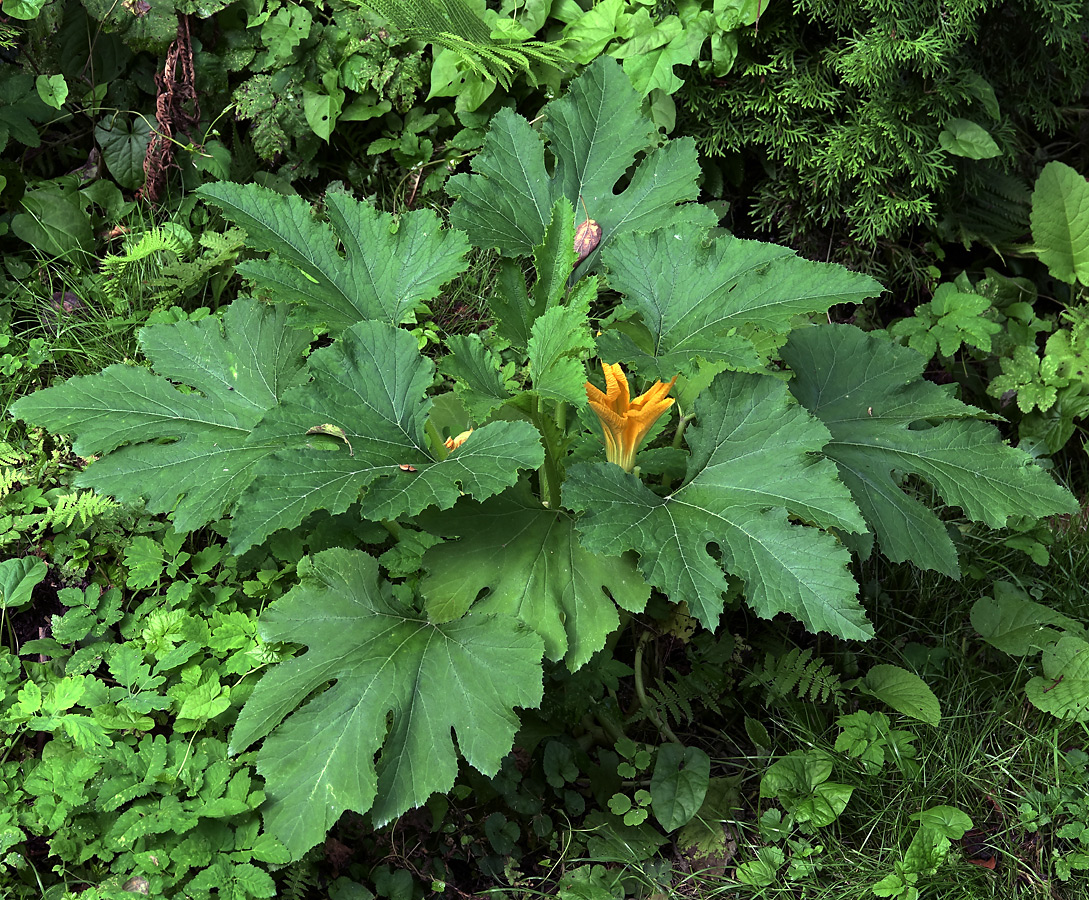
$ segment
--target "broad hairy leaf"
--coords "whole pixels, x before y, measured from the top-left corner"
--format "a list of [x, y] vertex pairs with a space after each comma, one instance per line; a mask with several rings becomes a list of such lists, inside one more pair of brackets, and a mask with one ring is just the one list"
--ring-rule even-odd
[[1045, 166], [1036, 183], [1033, 193], [1030, 219], [1035, 250], [1053, 277], [1072, 284], [1076, 278], [1082, 285], [1089, 285], [1089, 180], [1065, 163], [1053, 160]]
[[496, 333], [522, 352], [527, 349], [534, 322], [547, 310], [562, 303], [566, 295], [569, 276], [576, 265], [574, 216], [570, 201], [561, 196], [553, 204], [550, 220], [539, 245], [534, 248], [534, 264], [537, 276], [532, 291], [528, 291], [521, 265], [509, 259], [502, 260], [495, 292], [490, 300], [491, 311], [496, 321]]
[[500, 259], [499, 272], [494, 292], [490, 300], [490, 307], [496, 322], [496, 333], [520, 351], [524, 351], [528, 343], [532, 324], [545, 308], [537, 305], [527, 289], [525, 277], [520, 263], [512, 259]]
[[621, 331], [608, 331], [598, 340], [601, 351], [611, 360], [626, 360], [646, 376], [665, 380], [677, 373], [693, 375], [700, 359], [739, 370], [756, 370], [766, 362], [749, 336], [754, 328], [766, 334], [786, 336], [796, 316], [825, 311], [836, 303], [855, 303], [882, 293], [877, 281], [839, 266], [804, 260], [785, 247], [724, 236], [704, 245], [686, 233], [666, 230], [648, 234], [622, 234], [603, 255], [610, 287], [624, 295], [623, 308], [639, 313], [652, 343], [646, 350]]
[[528, 369], [533, 389], [542, 399], [559, 400], [578, 405], [585, 403], [585, 359], [595, 345], [588, 328], [590, 302], [597, 294], [596, 276], [582, 280], [567, 305], [553, 307], [534, 321], [527, 350], [529, 359]]
[[1034, 706], [1059, 718], [1082, 722], [1089, 721], [1089, 642], [1073, 634], [1063, 634], [1056, 643], [1044, 648], [1041, 660], [1044, 675], [1032, 677], [1026, 685], [1026, 695]]
[[290, 641], [311, 649], [265, 672], [239, 716], [230, 749], [236, 753], [265, 736], [257, 761], [269, 797], [263, 809], [265, 824], [297, 858], [325, 836], [344, 810], [368, 812], [377, 826], [424, 802], [432, 792], [450, 790], [457, 772], [457, 751], [484, 775], [494, 774], [511, 746], [519, 722], [514, 707], [536, 707], [542, 698], [541, 638], [511, 618], [472, 614], [448, 623], [433, 624], [396, 596], [388, 583], [380, 582], [376, 560], [361, 551], [330, 549], [308, 559], [299, 568], [301, 583], [263, 613], [259, 627], [266, 641]]
[[[585, 214], [602, 226], [601, 242], [576, 270], [581, 275], [596, 265], [598, 254], [623, 232], [655, 230], [665, 222], [682, 233], [716, 223], [713, 212], [696, 204], [679, 205], [696, 198], [699, 169], [694, 142], [688, 137], [657, 146], [656, 127], [640, 111], [640, 99], [617, 62], [602, 56], [572, 82], [568, 95], [546, 105], [541, 131], [554, 159], [553, 175], [547, 174], [544, 141], [526, 120], [506, 108], [495, 115], [481, 151], [473, 159], [473, 173], [456, 174], [448, 182], [449, 193], [458, 198], [451, 210], [450, 223], [466, 232], [475, 247], [496, 247], [503, 256], [525, 256], [542, 242], [557, 198], [565, 197], [581, 222]], [[645, 153], [626, 186], [617, 193], [617, 186], [640, 153]]]
[[[769, 376], [721, 373], [695, 403], [697, 424], [685, 433], [692, 451], [684, 484], [662, 498], [635, 477], [610, 463], [572, 465], [564, 487], [564, 505], [586, 512], [577, 525], [587, 550], [615, 555], [632, 548], [640, 554], [639, 565], [645, 576], [674, 602], [686, 601], [692, 614], [708, 629], [716, 629], [728, 585], [725, 572], [741, 578], [747, 603], [764, 618], [786, 611], [815, 632], [824, 631], [849, 639], [867, 639], [874, 634], [856, 597], [858, 587], [847, 570], [850, 554], [822, 527], [861, 531], [865, 526], [845, 487], [837, 479], [834, 467], [814, 454], [828, 441], [828, 431], [789, 398], [785, 384]], [[794, 524], [791, 516], [810, 524]]]
[[429, 549], [422, 560], [427, 573], [420, 586], [430, 619], [441, 622], [460, 616], [471, 607], [477, 613], [500, 613], [518, 618], [544, 638], [546, 656], [554, 660], [564, 658], [570, 671], [576, 671], [604, 646], [606, 639], [619, 625], [616, 604], [630, 612], [641, 612], [651, 592], [629, 555], [605, 555], [588, 552], [578, 542], [574, 529], [574, 517], [561, 510], [548, 510], [536, 499], [525, 482], [481, 504], [462, 500], [449, 511], [427, 515], [423, 520], [429, 531], [447, 536], [462, 536], [458, 542], [449, 541]]
[[1010, 655], [1024, 656], [1032, 654], [1057, 641], [1061, 634], [1060, 629], [1084, 635], [1084, 630], [1076, 621], [1042, 604], [1033, 601], [1023, 589], [1007, 582], [995, 582], [992, 589], [993, 597], [985, 596], [976, 601], [970, 612], [970, 623], [987, 643]]
[[975, 419], [982, 414], [921, 377], [925, 360], [915, 352], [850, 326], [827, 325], [795, 330], [781, 352], [783, 360], [793, 369], [792, 394], [827, 426], [833, 437], [821, 453], [836, 462], [842, 479], [852, 493], [883, 552], [894, 561], [907, 561], [956, 577], [960, 571], [955, 547], [936, 513], [908, 493], [893, 473], [916, 475], [929, 483], [948, 504], [960, 507], [969, 518], [997, 529], [1006, 526], [1009, 516], [1040, 516], [1078, 511], [1077, 501], [1033, 463], [1027, 454], [1005, 444], [993, 426]]
[[534, 250], [534, 264], [537, 277], [532, 293], [537, 314], [562, 303], [567, 290], [568, 280], [577, 262], [577, 255], [574, 248], [576, 231], [575, 226], [575, 213], [569, 200], [561, 195], [554, 202], [549, 223], [541, 243]]
[[274, 254], [267, 260], [247, 260], [236, 269], [274, 298], [297, 304], [293, 315], [305, 325], [326, 325], [334, 334], [363, 318], [398, 324], [411, 321], [421, 305], [437, 296], [442, 285], [466, 269], [467, 242], [460, 232], [441, 228], [439, 218], [429, 210], [416, 210], [395, 217], [340, 191], [329, 191], [324, 199], [329, 225], [317, 220], [311, 205], [298, 196], [285, 196], [261, 186], [220, 182], [202, 185], [196, 192], [220, 208], [224, 217], [246, 230], [249, 247]]
[[[144, 327], [140, 333], [140, 346], [155, 370], [116, 364], [98, 374], [76, 378], [16, 401], [11, 412], [28, 422], [75, 437], [74, 452], [84, 457], [99, 456], [75, 482], [128, 502], [144, 498], [151, 513], [173, 511], [175, 529], [187, 532], [221, 517], [253, 477], [254, 466], [278, 444], [253, 441], [251, 432], [262, 415], [276, 404], [281, 393], [304, 378], [303, 355], [310, 336], [287, 326], [287, 308], [240, 298], [219, 318]], [[196, 390], [181, 392], [173, 381]]]
[[254, 441], [278, 444], [283, 449], [267, 458], [238, 504], [231, 542], [237, 553], [280, 528], [296, 526], [309, 513], [320, 508], [338, 515], [370, 487], [362, 502], [362, 514], [374, 520], [415, 514], [433, 503], [443, 509], [454, 504], [462, 492], [483, 499], [515, 483], [519, 468], [537, 468], [544, 458], [538, 431], [526, 422], [495, 422], [476, 429], [463, 445], [439, 463], [428, 449], [424, 429], [431, 402], [425, 395], [433, 380], [434, 364], [419, 353], [415, 338], [406, 331], [378, 321], [363, 321], [347, 329], [339, 341], [310, 355], [311, 381], [285, 394], [283, 402], [265, 417], [254, 433]]

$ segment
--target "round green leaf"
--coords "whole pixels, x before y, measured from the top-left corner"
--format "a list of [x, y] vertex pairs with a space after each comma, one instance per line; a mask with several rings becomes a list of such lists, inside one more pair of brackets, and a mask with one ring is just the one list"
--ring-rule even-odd
[[3, 0], [1, 9], [4, 15], [25, 21], [35, 19], [45, 4], [45, 0]]
[[303, 90], [303, 102], [304, 112], [307, 122], [316, 135], [328, 142], [342, 108], [344, 96], [344, 92], [338, 90], [335, 95]]
[[49, 76], [42, 74], [35, 79], [35, 86], [39, 96], [46, 104], [55, 109], [61, 109], [68, 95], [68, 87], [62, 73]]
[[941, 717], [939, 701], [927, 684], [916, 674], [896, 666], [881, 664], [870, 669], [865, 678], [865, 684], [871, 694], [884, 702], [898, 712], [937, 727]]
[[955, 807], [944, 805], [939, 805], [912, 815], [911, 819], [918, 821], [921, 826], [932, 829], [948, 839], [959, 840], [973, 825], [971, 818], [961, 810]]
[[45, 563], [35, 557], [27, 557], [19, 559], [8, 559], [0, 562], [0, 609], [5, 610], [18, 609], [30, 603], [33, 588], [44, 579], [48, 569]]
[[989, 159], [1001, 155], [1001, 151], [997, 144], [987, 131], [979, 125], [969, 120], [957, 118], [948, 121], [945, 128], [939, 135], [939, 143], [943, 149], [951, 154], [972, 159]]
[[144, 182], [143, 164], [151, 136], [151, 126], [143, 116], [116, 114], [105, 119], [95, 127], [95, 136], [101, 149], [104, 161], [110, 173], [122, 187], [132, 190], [140, 187]]
[[666, 831], [672, 831], [688, 823], [700, 809], [708, 789], [710, 770], [710, 759], [705, 752], [697, 748], [670, 743], [662, 745], [659, 749], [650, 787], [654, 815]]

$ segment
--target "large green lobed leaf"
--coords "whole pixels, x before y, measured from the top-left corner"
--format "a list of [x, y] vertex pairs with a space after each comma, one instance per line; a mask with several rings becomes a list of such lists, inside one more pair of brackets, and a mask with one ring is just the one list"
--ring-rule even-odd
[[201, 186], [196, 192], [221, 208], [224, 217], [246, 230], [249, 247], [274, 254], [270, 259], [244, 261], [236, 270], [256, 283], [273, 298], [296, 304], [294, 315], [303, 325], [324, 325], [335, 333], [364, 318], [399, 324], [410, 321], [423, 304], [439, 295], [440, 287], [467, 268], [467, 242], [460, 232], [441, 228], [439, 218], [429, 210], [417, 210], [394, 217], [339, 191], [329, 191], [325, 199], [329, 225], [317, 220], [311, 205], [298, 196], [286, 196], [255, 184], [243, 185], [221, 182]]
[[[579, 275], [595, 266], [598, 254], [620, 234], [636, 231], [652, 231], [666, 224], [682, 234], [716, 223], [714, 213], [702, 206], [686, 203], [698, 196], [699, 166], [694, 142], [688, 137], [658, 145], [656, 126], [640, 112], [640, 99], [617, 62], [602, 56], [572, 82], [568, 95], [545, 106], [541, 131], [555, 162], [552, 176], [547, 173], [543, 140], [526, 120], [505, 108], [494, 117], [482, 148], [473, 161], [473, 173], [456, 175], [448, 181], [450, 195], [458, 198], [451, 210], [450, 223], [466, 232], [474, 246], [498, 248], [504, 256], [527, 256], [543, 241], [556, 200], [565, 197], [579, 222], [587, 215], [603, 228], [599, 246], [579, 265]], [[644, 154], [623, 190], [616, 189], [639, 154]]]
[[[145, 499], [151, 512], [174, 512], [174, 526], [180, 531], [191, 530], [221, 517], [251, 481], [256, 464], [280, 443], [251, 439], [254, 426], [285, 390], [304, 379], [303, 354], [309, 342], [307, 334], [287, 327], [287, 308], [239, 299], [220, 318], [145, 327], [140, 333], [140, 343], [156, 374], [140, 366], [112, 365], [99, 374], [77, 378], [18, 400], [11, 409], [15, 416], [58, 433], [74, 435], [74, 451], [84, 457], [99, 456], [75, 482], [129, 502]], [[200, 392], [182, 392], [172, 382], [183, 384]]]
[[363, 515], [377, 520], [415, 514], [431, 504], [446, 509], [464, 492], [481, 500], [514, 484], [520, 468], [536, 468], [544, 460], [538, 432], [527, 422], [494, 422], [477, 429], [461, 447], [439, 462], [429, 450], [423, 429], [432, 403], [426, 395], [434, 376], [434, 363], [420, 354], [414, 337], [406, 331], [377, 321], [363, 321], [346, 330], [338, 342], [310, 356], [311, 381], [287, 393], [280, 405], [270, 412], [255, 431], [254, 440], [284, 448], [263, 461], [237, 507], [231, 539], [237, 553], [280, 528], [296, 526], [308, 513], [321, 508], [338, 515], [370, 488], [362, 500]]
[[821, 452], [836, 463], [884, 554], [895, 561], [906, 561], [956, 577], [960, 572], [956, 549], [939, 517], [901, 485], [902, 475], [916, 475], [932, 486], [948, 504], [960, 507], [968, 518], [1001, 529], [1011, 516], [1044, 516], [1078, 511], [1076, 499], [1033, 463], [1029, 455], [1005, 444], [995, 427], [976, 419], [982, 414], [921, 377], [926, 360], [910, 349], [897, 346], [878, 334], [867, 334], [851, 326], [827, 325], [795, 330], [782, 351], [782, 357], [795, 373], [790, 389], [796, 398], [826, 425], [833, 438]]
[[301, 583], [262, 614], [260, 628], [265, 640], [304, 644], [308, 651], [266, 672], [240, 714], [230, 745], [236, 753], [265, 736], [257, 761], [269, 798], [262, 809], [266, 826], [297, 858], [323, 838], [345, 809], [365, 813], [379, 826], [452, 786], [457, 772], [457, 748], [466, 761], [486, 775], [494, 774], [511, 747], [519, 722], [514, 707], [536, 707], [542, 698], [541, 638], [511, 618], [472, 614], [449, 623], [434, 625], [396, 596], [388, 583], [380, 582], [376, 560], [362, 552], [337, 549], [322, 552], [299, 566]]
[[471, 607], [475, 613], [499, 613], [515, 617], [543, 637], [546, 655], [553, 660], [563, 658], [572, 672], [584, 665], [620, 624], [616, 605], [630, 612], [641, 612], [651, 592], [630, 556], [611, 556], [587, 552], [576, 539], [573, 517], [563, 510], [547, 510], [533, 495], [525, 481], [480, 505], [463, 500], [447, 512], [428, 514], [423, 522], [432, 533], [462, 537], [428, 549], [422, 561], [427, 574], [420, 586], [432, 621], [444, 621], [459, 617]]
[[[634, 548], [645, 577], [675, 602], [683, 601], [706, 628], [716, 629], [728, 586], [725, 572], [741, 578], [747, 603], [763, 618], [786, 612], [815, 632], [826, 631], [845, 638], [867, 639], [874, 634], [856, 597], [858, 587], [847, 570], [850, 555], [824, 527], [861, 532], [865, 525], [833, 466], [814, 455], [829, 438], [826, 428], [791, 401], [784, 383], [767, 376], [722, 373], [694, 404], [698, 425], [687, 430], [691, 452], [684, 485], [662, 498], [635, 477], [612, 463], [571, 466], [564, 488], [565, 505], [587, 511], [577, 524], [584, 544], [591, 551], [613, 555]], [[808, 524], [794, 524], [791, 516]]]
[[638, 312], [651, 340], [646, 350], [621, 331], [606, 331], [599, 340], [599, 350], [608, 361], [623, 360], [649, 377], [667, 380], [677, 373], [693, 375], [700, 359], [733, 369], [754, 371], [767, 362], [749, 335], [754, 328], [765, 335], [782, 335], [773, 344], [781, 343], [797, 316], [824, 312], [837, 303], [856, 303], [881, 293], [882, 287], [873, 279], [838, 266], [801, 259], [785, 247], [724, 236], [704, 245], [700, 237], [667, 230], [649, 234], [624, 234], [602, 254], [610, 287], [624, 295], [623, 309]]

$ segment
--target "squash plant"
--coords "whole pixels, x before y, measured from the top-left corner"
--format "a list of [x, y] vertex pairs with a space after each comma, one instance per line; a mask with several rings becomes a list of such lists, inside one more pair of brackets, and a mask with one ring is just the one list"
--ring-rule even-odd
[[[75, 436], [75, 452], [94, 459], [79, 482], [122, 500], [142, 499], [184, 532], [229, 516], [231, 548], [239, 553], [320, 510], [362, 518], [385, 528], [387, 544], [328, 548], [299, 564], [300, 584], [262, 613], [262, 637], [307, 648], [266, 671], [239, 716], [230, 747], [236, 753], [262, 740], [258, 768], [266, 780], [265, 825], [299, 858], [349, 808], [381, 824], [453, 785], [459, 755], [482, 772], [494, 773], [511, 747], [522, 709], [541, 702], [543, 656], [577, 670], [656, 589], [715, 630], [731, 590], [763, 618], [785, 613], [813, 630], [859, 641], [873, 636], [849, 567], [852, 553], [882, 553], [957, 575], [956, 547], [917, 487], [923, 482], [971, 519], [1000, 528], [1011, 518], [1075, 511], [1076, 501], [970, 408], [923, 378], [921, 356], [850, 326], [812, 325], [830, 306], [875, 296], [882, 288], [867, 276], [798, 258], [786, 248], [710, 233], [711, 213], [694, 203], [698, 165], [691, 140], [661, 141], [617, 62], [602, 59], [545, 110], [540, 131], [510, 111], [497, 116], [472, 171], [451, 179], [453, 230], [427, 210], [392, 217], [339, 191], [327, 194], [323, 222], [306, 202], [252, 185], [212, 184], [199, 191], [269, 256], [238, 265], [262, 299], [238, 298], [220, 317], [144, 327], [140, 345], [151, 366], [119, 365], [22, 398], [12, 412], [30, 423]], [[487, 333], [452, 338], [437, 371], [405, 326], [464, 266], [469, 242], [498, 249], [505, 258]], [[628, 378], [647, 387], [634, 400]], [[525, 281], [528, 255], [537, 275]]]

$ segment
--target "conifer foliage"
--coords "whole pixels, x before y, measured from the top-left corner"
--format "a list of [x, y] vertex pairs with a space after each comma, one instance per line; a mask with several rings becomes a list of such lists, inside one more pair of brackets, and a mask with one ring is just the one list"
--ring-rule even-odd
[[695, 136], [700, 149], [714, 155], [742, 152], [769, 164], [746, 169], [759, 180], [742, 186], [758, 223], [789, 241], [831, 228], [870, 247], [881, 239], [895, 239], [913, 225], [932, 224], [1000, 175], [1021, 143], [1054, 134], [1089, 79], [1089, 58], [1083, 41], [1089, 6], [1084, 0], [861, 0], [849, 4], [830, 0], [770, 3], [757, 28], [740, 34], [739, 59], [729, 77], [702, 81], [695, 72], [681, 92], [679, 131]]

